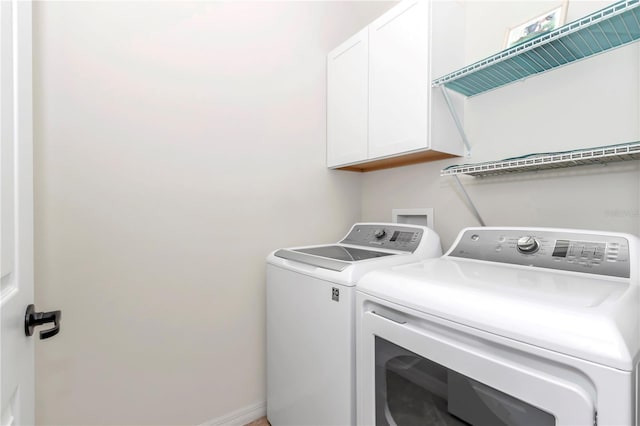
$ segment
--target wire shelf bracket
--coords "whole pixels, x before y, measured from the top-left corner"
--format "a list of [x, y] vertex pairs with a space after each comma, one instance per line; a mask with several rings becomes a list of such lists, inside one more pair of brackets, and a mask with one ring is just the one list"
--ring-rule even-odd
[[484, 221], [478, 211], [475, 205], [457, 176], [454, 176], [454, 178], [467, 203], [473, 214], [480, 224], [484, 227], [486, 225]]
[[506, 160], [473, 164], [451, 166], [441, 171], [441, 176], [453, 176], [455, 181], [471, 211], [481, 225], [486, 226], [484, 221], [460, 180], [458, 176], [462, 174], [477, 177], [562, 168], [584, 165], [604, 164], [632, 160], [640, 160], [640, 141], [595, 148], [553, 153], [533, 154]]
[[471, 157], [471, 147], [468, 139], [465, 132], [464, 127], [454, 106], [447, 91], [448, 89], [444, 85], [439, 87], [441, 87], [441, 91], [446, 102], [447, 106], [454, 121], [457, 129], [460, 135], [465, 146], [465, 151], [466, 157]]

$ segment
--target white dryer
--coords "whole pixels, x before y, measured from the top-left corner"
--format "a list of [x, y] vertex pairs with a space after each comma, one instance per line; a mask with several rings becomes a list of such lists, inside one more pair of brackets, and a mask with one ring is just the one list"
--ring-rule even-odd
[[273, 426], [296, 425], [354, 425], [355, 419], [355, 283], [364, 274], [377, 268], [413, 262], [442, 255], [439, 237], [433, 230], [420, 226], [379, 223], [358, 223], [353, 226], [344, 239], [335, 244], [309, 246], [278, 250], [267, 257], [267, 417]]
[[545, 426], [606, 425], [625, 426], [638, 425], [638, 363], [640, 359], [640, 307], [638, 238], [633, 235], [563, 229], [524, 228], [468, 228], [461, 232], [451, 249], [441, 258], [371, 272], [360, 280], [357, 293], [358, 425], [526, 425]]

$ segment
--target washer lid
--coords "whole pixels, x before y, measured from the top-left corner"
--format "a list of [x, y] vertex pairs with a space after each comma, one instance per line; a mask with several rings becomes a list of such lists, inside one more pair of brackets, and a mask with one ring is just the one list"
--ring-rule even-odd
[[275, 252], [274, 256], [322, 268], [340, 272], [344, 270], [354, 262], [394, 255], [394, 253], [375, 251], [356, 248], [339, 245], [328, 245], [294, 249], [282, 249]]
[[549, 270], [524, 266], [443, 257], [368, 273], [358, 282], [358, 290], [399, 305], [509, 338], [627, 371], [632, 370], [640, 355], [640, 324], [638, 283], [627, 279]]
[[293, 251], [310, 254], [317, 256], [351, 262], [387, 256], [391, 255], [394, 253], [383, 252], [356, 248], [338, 245], [329, 245], [325, 246], [321, 246], [308, 248], [294, 249]]

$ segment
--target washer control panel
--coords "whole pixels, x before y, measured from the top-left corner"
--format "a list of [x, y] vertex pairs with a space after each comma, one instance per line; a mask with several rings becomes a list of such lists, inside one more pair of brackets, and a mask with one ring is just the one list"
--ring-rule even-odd
[[628, 239], [622, 237], [604, 234], [550, 231], [535, 229], [518, 229], [477, 228], [464, 231], [448, 254], [449, 256], [522, 265], [627, 278], [630, 278], [630, 252]]
[[424, 230], [420, 228], [391, 224], [356, 224], [341, 243], [371, 247], [383, 248], [387, 249], [414, 252], [418, 247], [422, 239]]

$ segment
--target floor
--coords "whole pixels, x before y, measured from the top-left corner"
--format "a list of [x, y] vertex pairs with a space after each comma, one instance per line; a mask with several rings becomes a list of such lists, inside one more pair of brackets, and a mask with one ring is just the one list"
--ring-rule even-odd
[[256, 420], [244, 426], [270, 426], [270, 424], [265, 416], [261, 418]]

